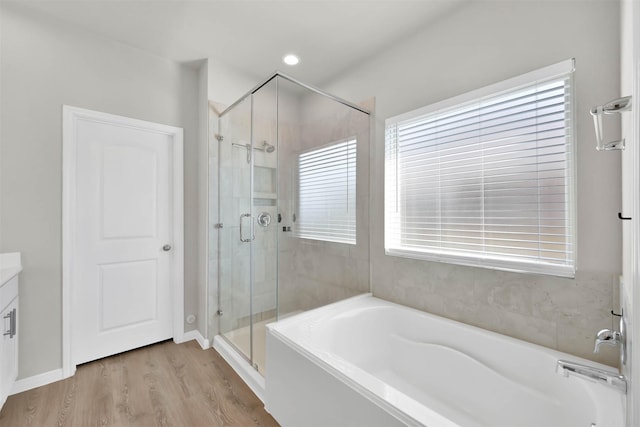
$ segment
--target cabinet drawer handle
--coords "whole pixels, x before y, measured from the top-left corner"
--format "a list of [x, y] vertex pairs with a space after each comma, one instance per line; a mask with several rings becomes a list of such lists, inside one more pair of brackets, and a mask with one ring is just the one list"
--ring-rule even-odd
[[11, 328], [11, 333], [10, 338], [12, 338], [16, 335], [17, 331], [17, 310], [15, 307], [12, 311]]
[[16, 334], [16, 326], [17, 312], [15, 308], [13, 310], [4, 316], [3, 315], [3, 319], [8, 319], [10, 320], [10, 324], [9, 329], [4, 332], [2, 336], [9, 336], [9, 338], [13, 338]]

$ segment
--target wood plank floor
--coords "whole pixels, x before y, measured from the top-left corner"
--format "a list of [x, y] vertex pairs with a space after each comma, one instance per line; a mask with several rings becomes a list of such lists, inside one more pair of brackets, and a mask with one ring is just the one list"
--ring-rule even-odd
[[186, 427], [215, 426], [279, 426], [264, 409], [262, 403], [214, 349], [202, 350], [194, 340], [180, 345], [167, 341], [82, 365], [73, 377], [29, 391], [10, 396], [0, 412], [0, 427], [97, 426], [182, 426]]

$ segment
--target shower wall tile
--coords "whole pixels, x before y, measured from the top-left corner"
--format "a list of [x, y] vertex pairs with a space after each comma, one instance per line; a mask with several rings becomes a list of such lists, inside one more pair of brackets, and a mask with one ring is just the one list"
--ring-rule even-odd
[[291, 313], [298, 309], [298, 305], [297, 300], [295, 287], [293, 286], [293, 282], [289, 280], [284, 281], [280, 280], [278, 283], [279, 290], [278, 295], [278, 308], [279, 314], [284, 315], [284, 314]]
[[266, 312], [275, 311], [276, 303], [276, 294], [272, 290], [276, 285], [275, 281], [270, 281], [263, 284], [261, 287], [269, 288], [269, 291], [265, 293], [260, 293], [258, 292], [254, 294], [253, 307], [254, 313], [261, 313]]
[[[281, 153], [281, 158], [286, 158], [289, 171], [281, 166], [281, 177], [292, 196], [287, 207], [293, 210], [295, 206], [294, 186], [292, 184], [296, 153], [348, 138], [357, 137], [357, 164], [356, 245], [295, 238], [291, 234], [285, 239], [280, 231], [279, 247], [281, 263], [279, 274], [281, 312], [310, 309], [369, 291], [369, 160], [370, 156], [369, 143], [370, 122], [367, 116], [343, 106], [337, 107], [334, 102], [325, 98], [313, 96], [305, 100], [302, 107], [302, 125], [295, 141], [290, 141], [288, 153]], [[287, 266], [281, 265], [286, 253]]]
[[[277, 209], [266, 195], [268, 170], [262, 168], [255, 176], [263, 181], [253, 183], [264, 198], [254, 200], [253, 222], [260, 212], [268, 212], [272, 217], [272, 224], [266, 228], [255, 226], [255, 239], [252, 244], [253, 252], [249, 253], [249, 245], [239, 242], [239, 216], [250, 209], [250, 176], [246, 148], [231, 145], [230, 143], [247, 144], [252, 136], [248, 131], [251, 121], [248, 109], [231, 117], [233, 122], [221, 146], [220, 173], [220, 208], [224, 229], [219, 233], [221, 250], [212, 260], [220, 270], [220, 305], [226, 313], [218, 319], [210, 316], [210, 326], [218, 320], [223, 331], [246, 325], [250, 308], [250, 263], [253, 263], [253, 311], [268, 313], [275, 309], [277, 295], [280, 314], [313, 308], [369, 291], [369, 178], [369, 139], [370, 123], [360, 114], [345, 114], [343, 107], [323, 97], [315, 98], [320, 105], [312, 105], [307, 101], [314, 98], [297, 95], [281, 103], [277, 122], [274, 113], [257, 107], [253, 120], [253, 142], [259, 148], [264, 140], [276, 147], [274, 153], [252, 150], [254, 165], [264, 168], [274, 168], [277, 175]], [[296, 227], [292, 217], [295, 212], [295, 164], [297, 152], [354, 136], [358, 137], [357, 182], [357, 246], [295, 238], [294, 232], [282, 232], [282, 226]], [[217, 292], [210, 292], [210, 307], [217, 307]], [[259, 102], [269, 104], [271, 95], [265, 95]], [[210, 201], [210, 208], [218, 209], [217, 203]], [[278, 213], [282, 214], [282, 223], [277, 222]], [[309, 109], [300, 108], [302, 104], [308, 105]], [[211, 156], [210, 161], [219, 160], [215, 157]]]

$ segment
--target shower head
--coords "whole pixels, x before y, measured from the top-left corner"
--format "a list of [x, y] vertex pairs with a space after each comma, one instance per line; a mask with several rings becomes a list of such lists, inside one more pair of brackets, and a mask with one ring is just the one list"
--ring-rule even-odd
[[271, 153], [275, 151], [275, 147], [274, 146], [270, 144], [265, 141], [263, 141], [263, 150], [267, 153]]
[[266, 153], [273, 153], [275, 150], [275, 146], [272, 145], [265, 141], [262, 142], [262, 147], [255, 147], [257, 146], [252, 147], [252, 145], [247, 143], [239, 143], [233, 142], [231, 145], [247, 149], [247, 163], [251, 163], [251, 149], [262, 151]]

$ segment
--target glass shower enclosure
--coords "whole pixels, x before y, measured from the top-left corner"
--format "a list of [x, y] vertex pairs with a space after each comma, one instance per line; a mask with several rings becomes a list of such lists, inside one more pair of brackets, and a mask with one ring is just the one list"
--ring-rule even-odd
[[369, 114], [366, 109], [322, 92], [277, 72], [220, 114], [216, 138], [210, 145], [210, 182], [218, 185], [210, 185], [209, 252], [209, 331], [216, 333], [253, 369], [263, 376], [267, 368], [265, 358], [266, 324], [296, 313], [369, 291], [369, 179], [370, 127]]

